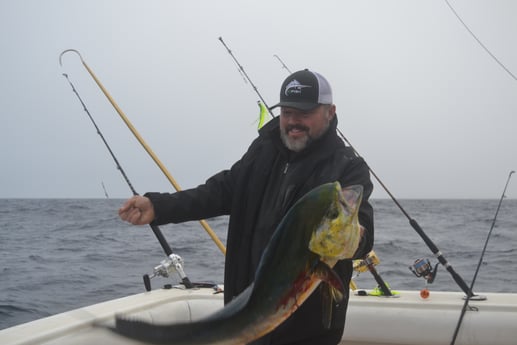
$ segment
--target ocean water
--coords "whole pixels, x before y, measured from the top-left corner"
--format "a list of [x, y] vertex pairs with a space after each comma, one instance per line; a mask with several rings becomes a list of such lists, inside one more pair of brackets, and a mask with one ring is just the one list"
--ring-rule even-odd
[[[149, 226], [132, 226], [119, 220], [117, 210], [124, 200], [108, 199], [0, 199], [0, 329], [91, 304], [144, 291], [142, 276], [151, 273], [164, 257], [164, 253]], [[411, 217], [416, 220], [459, 275], [470, 285], [497, 208], [498, 200], [400, 200], [401, 204]], [[407, 219], [391, 200], [372, 200], [375, 210], [376, 235], [374, 249], [381, 262], [376, 268], [381, 277], [395, 290], [420, 289], [426, 286], [424, 279], [414, 276], [408, 268], [417, 258], [429, 258], [434, 267], [437, 260], [418, 234], [411, 227]], [[517, 199], [504, 199], [474, 286], [474, 292], [517, 292]], [[193, 282], [223, 282], [224, 256], [197, 221], [182, 224], [162, 226], [161, 230], [174, 252], [183, 258], [185, 272]], [[432, 291], [462, 291], [443, 266], [439, 266], [435, 281], [427, 287]], [[227, 216], [206, 220], [225, 244]], [[370, 272], [364, 272], [355, 278], [359, 288], [371, 289], [377, 285]], [[154, 278], [151, 282], [154, 288], [181, 281], [177, 275], [167, 278]]]

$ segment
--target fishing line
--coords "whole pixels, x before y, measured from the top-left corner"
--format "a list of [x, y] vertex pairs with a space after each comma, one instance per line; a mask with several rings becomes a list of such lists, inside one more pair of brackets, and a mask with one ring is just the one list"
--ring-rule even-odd
[[[489, 232], [485, 241], [483, 249], [477, 266], [471, 283], [470, 288], [472, 289], [476, 281], [477, 276], [483, 261], [487, 246], [492, 233], [495, 226], [497, 217], [503, 200], [505, 197], [506, 191], [512, 175], [512, 174], [516, 172], [512, 170], [509, 174], [502, 194], [499, 201]], [[454, 345], [461, 325], [463, 319], [467, 309], [468, 304], [470, 300], [470, 296], [466, 296], [461, 312], [451, 343], [451, 345]]]
[[[75, 94], [79, 100], [89, 118], [110, 154], [115, 163], [118, 170], [119, 170], [134, 196], [139, 194], [136, 191], [119, 162], [108, 143], [101, 131], [79, 94], [71, 81], [66, 73], [61, 74], [66, 78], [72, 89]], [[167, 256], [170, 257], [173, 253], [173, 252], [158, 226], [150, 224], [152, 230], [159, 242]], [[182, 281], [187, 288], [192, 288], [193, 286], [188, 277], [178, 270]], [[62, 67], [61, 59], [62, 55], [68, 51], [73, 51], [79, 54], [76, 50], [66, 50], [60, 54], [60, 64]]]
[[502, 68], [516, 81], [517, 81], [517, 77], [495, 56], [481, 41], [473, 32], [462, 19], [457, 12], [447, 0], [444, 1], [456, 17], [464, 27], [469, 33], [477, 42], [492, 58], [498, 65]]
[[[448, 270], [454, 280], [467, 296], [474, 297], [474, 294], [459, 274], [454, 269], [445, 258], [441, 252], [433, 242], [426, 234], [415, 219], [412, 218], [386, 186], [369, 165], [366, 163], [370, 172], [409, 221], [409, 223], [413, 229], [417, 232], [424, 242], [436, 257], [441, 264]], [[336, 128], [338, 133], [341, 137], [350, 147], [354, 151], [357, 156], [361, 157], [361, 156], [348, 139], [344, 135], [339, 128]], [[224, 43], [221, 38], [219, 38], [230, 54], [239, 67], [243, 70], [242, 67], [231, 52], [231, 50]], [[248, 79], [253, 86], [256, 92], [263, 101], [262, 97], [247, 75], [246, 75]], [[486, 299], [482, 296], [475, 296], [479, 299]], [[270, 112], [272, 111], [268, 108], [272, 117], [276, 117]], [[277, 57], [280, 62], [281, 60]]]
[[[62, 65], [61, 60], [62, 56], [67, 52], [75, 52], [79, 57], [83, 65], [112, 105], [116, 111], [135, 137], [157, 165], [175, 189], [177, 191], [182, 191], [179, 185], [175, 180], [165, 166], [141, 136], [108, 92], [100, 82], [93, 72], [83, 59], [79, 52], [73, 49], [69, 49], [62, 52], [59, 59], [61, 65]], [[205, 220], [199, 220], [199, 222], [223, 254], [225, 256], [226, 250], [224, 245], [217, 236]]]

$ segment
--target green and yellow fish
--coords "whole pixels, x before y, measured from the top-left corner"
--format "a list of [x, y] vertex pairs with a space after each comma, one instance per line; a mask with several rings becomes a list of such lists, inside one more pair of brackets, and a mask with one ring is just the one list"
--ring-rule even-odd
[[359, 245], [361, 234], [358, 218], [358, 211], [362, 196], [362, 186], [356, 185], [342, 189], [338, 182], [321, 185], [314, 189], [301, 198], [287, 213], [278, 226], [263, 254], [255, 276], [254, 283], [218, 312], [196, 322], [165, 325], [155, 325], [139, 321], [118, 317], [114, 331], [124, 336], [155, 344], [192, 345], [229, 345], [246, 344], [269, 333], [295, 312], [317, 287], [322, 282], [328, 285], [330, 291], [328, 295], [339, 301], [343, 297], [345, 286], [332, 268], [338, 260], [352, 258]]

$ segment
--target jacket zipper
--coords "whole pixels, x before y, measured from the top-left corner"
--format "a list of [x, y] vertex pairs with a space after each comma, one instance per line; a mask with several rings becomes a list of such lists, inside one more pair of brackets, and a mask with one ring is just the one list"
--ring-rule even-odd
[[289, 162], [287, 162], [284, 168], [283, 172], [284, 176], [287, 172], [289, 168]]

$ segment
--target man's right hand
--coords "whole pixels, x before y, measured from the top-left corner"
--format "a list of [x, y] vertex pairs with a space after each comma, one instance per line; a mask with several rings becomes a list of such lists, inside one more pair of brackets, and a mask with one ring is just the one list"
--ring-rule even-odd
[[151, 223], [155, 217], [154, 207], [149, 198], [144, 196], [136, 195], [126, 201], [119, 209], [118, 214], [121, 219], [135, 225], [143, 225]]

